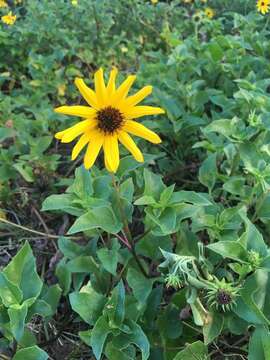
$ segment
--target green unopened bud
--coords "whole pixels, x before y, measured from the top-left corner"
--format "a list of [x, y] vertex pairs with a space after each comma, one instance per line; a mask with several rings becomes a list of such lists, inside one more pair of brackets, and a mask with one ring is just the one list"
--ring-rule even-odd
[[261, 263], [261, 259], [260, 254], [253, 250], [250, 250], [248, 253], [248, 260], [251, 266], [255, 269], [259, 267]]
[[181, 280], [178, 275], [172, 274], [168, 274], [165, 279], [166, 287], [173, 287], [175, 289], [179, 289], [183, 287], [183, 284]]
[[236, 303], [236, 299], [238, 295], [239, 287], [236, 287], [231, 283], [226, 282], [225, 279], [219, 280], [215, 277], [214, 280], [210, 287], [207, 291], [207, 295], [206, 296], [208, 300], [208, 304], [210, 307], [214, 307], [217, 309], [222, 309], [224, 312], [229, 311], [234, 307]]

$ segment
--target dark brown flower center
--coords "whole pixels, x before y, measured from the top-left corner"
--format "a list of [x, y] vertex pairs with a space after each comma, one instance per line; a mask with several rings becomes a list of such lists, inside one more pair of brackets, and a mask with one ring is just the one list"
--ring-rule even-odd
[[109, 106], [102, 109], [97, 112], [98, 128], [104, 132], [104, 133], [111, 134], [118, 129], [120, 129], [123, 124], [124, 119], [122, 113], [117, 109], [110, 106]]
[[232, 299], [232, 297], [230, 293], [224, 290], [219, 290], [219, 293], [218, 291], [216, 298], [217, 296], [217, 302], [221, 305], [226, 305], [231, 303]]

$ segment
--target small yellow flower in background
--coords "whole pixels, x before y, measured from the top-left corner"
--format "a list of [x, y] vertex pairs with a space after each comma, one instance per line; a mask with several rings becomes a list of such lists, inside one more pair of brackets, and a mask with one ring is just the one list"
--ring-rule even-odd
[[2, 0], [0, 0], [0, 8], [3, 8], [8, 7], [8, 3], [7, 5], [6, 1]]
[[122, 53], [127, 53], [128, 52], [128, 48], [125, 46], [123, 46], [120, 48]]
[[6, 214], [1, 208], [0, 210], [0, 219], [2, 219], [6, 220]]
[[214, 10], [208, 7], [208, 8], [205, 9], [204, 12], [206, 16], [210, 19], [211, 19], [213, 18], [215, 14]]
[[78, 4], [78, 0], [71, 0], [71, 4], [74, 6], [77, 6]]
[[193, 0], [184, 0], [184, 3], [189, 4], [193, 2]]
[[15, 5], [17, 5], [21, 4], [23, 0], [15, 0]]
[[154, 5], [158, 3], [158, 0], [151, 0], [151, 3]]
[[13, 25], [15, 22], [17, 17], [15, 16], [17, 15], [12, 15], [12, 14], [11, 10], [8, 14], [1, 17], [2, 22], [8, 25]]
[[58, 95], [60, 96], [64, 96], [66, 91], [66, 85], [64, 84], [62, 84], [58, 86]]
[[257, 10], [263, 14], [264, 15], [269, 12], [270, 0], [258, 0], [257, 3]]
[[155, 144], [161, 143], [161, 139], [158, 135], [143, 125], [133, 119], [148, 115], [162, 114], [166, 112], [159, 107], [145, 106], [136, 106], [153, 91], [151, 86], [146, 86], [131, 96], [127, 96], [129, 91], [136, 78], [134, 75], [129, 75], [123, 83], [117, 89], [115, 83], [118, 71], [115, 67], [111, 72], [107, 85], [105, 85], [103, 73], [102, 67], [94, 74], [95, 91], [88, 87], [81, 78], [75, 78], [75, 84], [83, 97], [90, 106], [62, 106], [55, 109], [57, 113], [74, 116], [78, 116], [86, 119], [79, 122], [75, 125], [63, 131], [57, 133], [55, 137], [63, 143], [69, 143], [79, 136], [81, 137], [74, 147], [72, 153], [72, 160], [75, 160], [84, 147], [88, 145], [84, 157], [84, 165], [86, 169], [92, 168], [102, 147], [104, 151], [104, 160], [106, 168], [110, 172], [116, 172], [119, 165], [119, 150], [118, 141], [123, 144], [138, 162], [144, 162], [143, 154], [129, 134], [141, 137]]
[[206, 4], [208, 0], [201, 0], [201, 2], [205, 4], [205, 2]]

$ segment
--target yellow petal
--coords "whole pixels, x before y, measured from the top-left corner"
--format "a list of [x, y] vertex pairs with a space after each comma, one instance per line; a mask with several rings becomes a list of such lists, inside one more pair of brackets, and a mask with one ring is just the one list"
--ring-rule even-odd
[[128, 132], [134, 135], [138, 136], [147, 140], [155, 144], [157, 144], [161, 142], [161, 140], [159, 136], [155, 133], [147, 128], [143, 125], [137, 122], [131, 120], [127, 120], [129, 121], [126, 121], [123, 127], [123, 130]]
[[118, 71], [115, 67], [111, 70], [109, 79], [107, 87], [107, 92], [110, 97], [115, 91], [115, 82]]
[[105, 165], [106, 169], [110, 172], [114, 172], [113, 171], [109, 165], [109, 164], [106, 157], [104, 156]]
[[92, 167], [95, 162], [98, 155], [103, 144], [104, 138], [105, 137], [101, 134], [95, 137], [96, 138], [91, 139], [88, 145], [86, 153], [84, 157], [84, 165], [86, 169], [88, 169]]
[[107, 97], [107, 90], [104, 81], [103, 69], [101, 68], [95, 73], [94, 77], [95, 83], [95, 88], [98, 104], [101, 108], [102, 107], [106, 105]]
[[148, 106], [136, 106], [128, 110], [124, 113], [125, 118], [128, 119], [132, 119], [137, 118], [148, 115], [154, 115], [166, 113], [165, 112], [162, 108], [149, 106]]
[[133, 95], [128, 97], [124, 102], [124, 105], [127, 107], [132, 107], [136, 105], [140, 102], [146, 97], [152, 93], [152, 86], [146, 86]]
[[108, 166], [108, 171], [110, 168], [110, 171], [115, 172], [117, 171], [119, 164], [119, 151], [117, 135], [108, 135], [104, 137], [104, 149], [105, 165], [107, 162]]
[[85, 106], [62, 106], [54, 109], [55, 112], [67, 115], [77, 116], [85, 118], [91, 118], [95, 117], [96, 113], [96, 110], [92, 108]]
[[74, 147], [72, 151], [71, 159], [74, 160], [75, 160], [81, 151], [86, 145], [89, 142], [90, 138], [89, 133], [86, 133], [82, 135], [79, 140]]
[[110, 102], [112, 106], [113, 105], [116, 105], [122, 100], [126, 97], [130, 89], [136, 78], [136, 76], [135, 75], [131, 75], [127, 77], [127, 78], [117, 89]]
[[82, 78], [76, 78], [75, 80], [75, 84], [83, 97], [89, 105], [96, 109], [98, 109], [98, 104], [96, 95], [94, 91], [86, 85]]
[[91, 120], [87, 119], [87, 120], [82, 121], [67, 129], [60, 133], [61, 134], [62, 132], [62, 136], [60, 137], [59, 138], [59, 133], [55, 134], [58, 139], [60, 138], [62, 143], [68, 143], [72, 141], [77, 137], [84, 132], [88, 131], [95, 128], [97, 124], [97, 121], [95, 120]]
[[139, 162], [143, 162], [144, 160], [143, 154], [135, 143], [133, 139], [125, 132], [123, 131], [119, 131], [118, 134], [118, 138], [121, 143], [128, 149], [135, 159], [136, 160]]

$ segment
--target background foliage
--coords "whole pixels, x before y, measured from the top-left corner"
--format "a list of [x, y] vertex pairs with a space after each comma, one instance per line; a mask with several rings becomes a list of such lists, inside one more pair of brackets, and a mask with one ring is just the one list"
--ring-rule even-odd
[[[269, 246], [270, 224], [270, 114], [269, 15], [263, 16], [256, 11], [255, 1], [163, 1], [100, 0], [58, 1], [47, 0], [8, 1], [9, 8], [0, 8], [1, 16], [11, 10], [18, 16], [13, 26], [0, 25], [0, 197], [1, 204], [0, 279], [0, 359], [90, 359], [129, 360], [240, 359], [261, 360], [270, 358]], [[81, 159], [71, 164], [69, 146], [61, 146], [52, 138], [55, 132], [65, 128], [72, 120], [59, 116], [52, 111], [55, 105], [82, 102], [72, 82], [76, 76], [84, 77], [92, 85], [93, 73], [101, 65], [108, 71], [114, 65], [120, 69], [123, 77], [128, 73], [137, 73], [136, 86], [153, 85], [154, 91], [149, 103], [164, 107], [167, 115], [142, 121], [162, 136], [162, 146], [153, 146], [140, 139], [146, 162], [138, 165], [122, 148], [122, 161], [113, 186], [112, 177], [104, 170], [102, 160], [88, 173], [81, 165]], [[209, 20], [203, 11], [210, 6], [215, 12], [215, 17]]]

